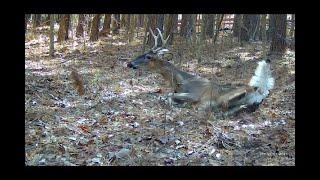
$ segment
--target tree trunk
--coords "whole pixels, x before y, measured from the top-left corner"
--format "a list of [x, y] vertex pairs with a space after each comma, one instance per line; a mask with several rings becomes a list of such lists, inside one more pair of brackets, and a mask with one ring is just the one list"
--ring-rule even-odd
[[212, 38], [214, 34], [215, 27], [214, 23], [215, 25], [215, 14], [209, 14], [208, 16], [207, 14], [207, 19], [208, 17], [206, 24], [207, 22], [206, 27], [206, 35], [210, 37], [211, 38]]
[[49, 55], [52, 57], [54, 57], [54, 16], [52, 13], [50, 16], [49, 14], [50, 20], [50, 40]]
[[202, 14], [201, 27], [201, 31], [200, 36], [201, 42], [204, 42], [206, 38], [207, 32], [206, 32], [208, 27], [207, 26], [208, 22], [207, 24], [208, 19], [208, 15], [206, 14]]
[[119, 34], [120, 24], [120, 14], [114, 14], [113, 18], [112, 19], [112, 34]]
[[124, 27], [125, 27], [127, 35], [128, 33], [129, 35], [130, 26], [131, 16], [133, 15], [129, 14], [126, 14], [125, 16], [125, 20], [123, 26]]
[[181, 29], [180, 34], [181, 36], [186, 38], [189, 39], [192, 37], [194, 30], [194, 17], [196, 17], [191, 14], [183, 14], [182, 16]]
[[87, 26], [86, 32], [88, 33], [86, 34], [90, 34], [92, 25], [92, 21], [93, 19], [91, 14], [88, 14], [85, 18]]
[[130, 24], [128, 25], [129, 27], [128, 33], [129, 37], [129, 42], [133, 42], [132, 41], [134, 37], [134, 31], [136, 27], [136, 21], [137, 23], [136, 19], [137, 21], [137, 15], [131, 15], [130, 20]]
[[170, 34], [170, 36], [168, 40], [167, 44], [172, 45], [173, 43], [173, 39], [174, 23], [174, 14], [171, 14], [167, 15], [167, 16], [165, 24], [165, 28], [164, 33], [166, 39]]
[[45, 21], [45, 25], [48, 26], [50, 26], [50, 14], [47, 14]]
[[78, 17], [78, 23], [76, 29], [76, 37], [83, 37], [84, 30], [83, 26], [84, 22], [85, 19], [84, 14], [79, 14]]
[[138, 16], [138, 21], [137, 26], [139, 27], [143, 27], [144, 25], [144, 16], [145, 15], [141, 14], [139, 15]]
[[173, 14], [173, 33], [178, 33], [178, 14]]
[[274, 33], [272, 33], [271, 43], [270, 52], [272, 54], [278, 54], [283, 55], [286, 49], [286, 26], [287, 14], [278, 14], [276, 15], [274, 14], [270, 15], [270, 16], [274, 22], [275, 28]]
[[248, 42], [250, 38], [249, 32], [250, 24], [250, 15], [248, 14], [244, 14], [243, 16], [242, 23], [240, 25], [241, 30], [240, 31], [240, 40], [241, 42], [245, 41], [243, 42]]
[[34, 14], [32, 19], [33, 23], [33, 29], [35, 29], [35, 28], [40, 26], [41, 16], [41, 14]]
[[260, 29], [260, 33], [261, 37], [260, 35], [262, 41], [265, 42], [266, 42], [267, 38], [266, 40], [267, 36], [266, 38], [266, 14], [264, 14], [261, 16]]
[[64, 14], [61, 19], [60, 22], [60, 24], [58, 32], [58, 39], [57, 41], [59, 42], [64, 41], [68, 39], [69, 25], [70, 15], [68, 14]]
[[217, 38], [219, 34], [219, 30], [221, 27], [222, 22], [224, 17], [224, 14], [218, 15], [219, 18], [217, 19], [218, 21], [216, 25], [217, 32], [216, 32], [214, 36], [213, 43], [215, 45]]
[[240, 33], [241, 23], [242, 19], [242, 15], [240, 14], [235, 14], [233, 24], [233, 36], [235, 37], [239, 37]]
[[257, 38], [256, 37], [258, 28], [260, 20], [259, 15], [248, 14], [244, 14], [243, 17], [243, 22], [241, 28], [241, 41], [246, 41], [244, 42], [253, 41]]
[[99, 33], [99, 26], [100, 18], [100, 14], [96, 14], [93, 19], [92, 22], [92, 24], [90, 36], [90, 41], [97, 41], [99, 36], [98, 37]]
[[180, 36], [185, 37], [187, 37], [187, 31], [189, 28], [191, 20], [191, 14], [182, 14], [181, 25], [180, 32]]
[[[163, 30], [164, 20], [164, 14], [159, 14], [157, 15], [156, 24], [156, 28], [159, 28], [163, 35], [164, 28]], [[162, 44], [161, 38], [158, 38], [158, 45], [161, 46]]]
[[268, 22], [269, 22], [267, 33], [267, 41], [270, 42], [272, 37], [273, 37], [273, 33], [275, 32], [275, 20], [273, 18], [275, 17], [270, 14], [269, 17]]
[[31, 14], [25, 14], [25, 33], [27, 30], [27, 25], [31, 16]]
[[126, 23], [128, 15], [129, 14], [121, 14], [120, 19], [120, 26], [121, 28], [125, 28], [127, 25], [127, 21]]
[[56, 23], [60, 23], [61, 19], [63, 15], [64, 14], [57, 14], [56, 17]]
[[107, 36], [110, 32], [111, 16], [111, 14], [105, 14], [104, 20], [103, 27], [99, 35], [102, 36]]
[[250, 15], [250, 16], [249, 20], [250, 18], [249, 33], [249, 39], [250, 41], [254, 41], [258, 38], [256, 38], [258, 30], [258, 29], [260, 22], [260, 16], [258, 15]]
[[292, 14], [291, 23], [289, 36], [292, 38], [296, 37], [294, 36], [295, 26], [295, 14]]
[[[156, 25], [157, 15], [153, 14], [149, 14], [151, 15], [147, 15], [148, 20], [147, 31], [149, 31], [150, 27], [154, 33], [157, 34], [156, 29]], [[154, 44], [154, 39], [150, 33], [147, 40], [147, 44], [152, 47]]]

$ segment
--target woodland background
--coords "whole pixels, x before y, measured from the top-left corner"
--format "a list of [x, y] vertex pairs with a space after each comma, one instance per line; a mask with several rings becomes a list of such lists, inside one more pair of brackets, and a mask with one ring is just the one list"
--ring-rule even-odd
[[[230, 166], [273, 165], [295, 165], [295, 14], [290, 14], [25, 14], [25, 165], [46, 165], [123, 165], [127, 166], [152, 165], [210, 165], [215, 166], [226, 165]], [[271, 59], [273, 74], [275, 78], [275, 88], [254, 113], [242, 113], [234, 117], [222, 119], [207, 116], [190, 107], [168, 106], [163, 98], [170, 90], [163, 86], [162, 77], [156, 74], [139, 70], [135, 71], [126, 67], [128, 62], [149, 49], [154, 43], [152, 37], [148, 35], [149, 28], [154, 29], [159, 28], [166, 36], [170, 35], [168, 48], [173, 55], [172, 62], [184, 71], [222, 83], [234, 82], [247, 83], [253, 74], [258, 61], [267, 58]], [[72, 71], [76, 73], [82, 84], [80, 89], [73, 81]], [[201, 122], [209, 120], [209, 124]]]

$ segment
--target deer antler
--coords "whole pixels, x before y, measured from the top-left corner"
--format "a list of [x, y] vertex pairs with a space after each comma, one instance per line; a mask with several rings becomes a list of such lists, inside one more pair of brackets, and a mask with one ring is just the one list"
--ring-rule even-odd
[[151, 28], [149, 28], [149, 29], [154, 39], [155, 43], [155, 44], [151, 49], [151, 50], [155, 50], [157, 47], [157, 40], [159, 36], [159, 33], [156, 37]]
[[167, 35], [169, 36], [165, 39], [167, 40], [164, 40], [163, 36], [159, 28], [155, 28], [158, 30], [159, 33], [158, 36], [159, 34], [162, 41], [162, 47], [165, 47], [166, 44], [168, 39], [169, 39], [170, 35]]

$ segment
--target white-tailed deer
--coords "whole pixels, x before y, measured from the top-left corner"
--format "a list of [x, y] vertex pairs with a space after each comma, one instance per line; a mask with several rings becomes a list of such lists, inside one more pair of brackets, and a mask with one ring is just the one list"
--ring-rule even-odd
[[[143, 68], [153, 72], [160, 73], [169, 84], [173, 87], [174, 93], [169, 93], [168, 95], [171, 100], [178, 103], [185, 102], [190, 102], [196, 104], [201, 110], [218, 110], [220, 109], [224, 111], [227, 116], [235, 113], [242, 109], [249, 107], [257, 107], [269, 93], [269, 90], [273, 88], [274, 84], [274, 79], [271, 74], [270, 65], [270, 60], [264, 61], [260, 61], [254, 75], [251, 79], [249, 84], [236, 87], [228, 85], [222, 85], [204, 78], [198, 77], [182, 71], [178, 69], [172, 64], [164, 59], [163, 56], [170, 51], [164, 47], [167, 40], [164, 40], [160, 30], [157, 29], [159, 33], [156, 37], [150, 28], [151, 33], [155, 39], [155, 46], [149, 51], [128, 63], [128, 67], [136, 69], [137, 68]], [[162, 41], [162, 47], [157, 47], [157, 41], [159, 35]]]

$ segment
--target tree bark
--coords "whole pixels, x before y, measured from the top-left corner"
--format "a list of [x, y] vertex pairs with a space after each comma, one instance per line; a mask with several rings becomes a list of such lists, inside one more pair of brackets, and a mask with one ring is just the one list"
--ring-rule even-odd
[[144, 16], [145, 15], [141, 14], [139, 15], [138, 16], [138, 21], [137, 26], [139, 27], [143, 27], [144, 23]]
[[291, 23], [290, 29], [290, 33], [289, 34], [291, 35], [288, 35], [292, 38], [296, 37], [294, 36], [295, 32], [294, 34], [295, 28], [295, 14], [292, 14]]
[[107, 36], [110, 32], [111, 16], [111, 14], [105, 14], [104, 19], [103, 28], [100, 33], [100, 36]]
[[246, 41], [244, 42], [248, 42], [250, 37], [249, 36], [249, 32], [250, 20], [250, 16], [248, 14], [244, 14], [243, 16], [242, 23], [241, 30], [240, 29], [241, 33], [240, 36], [241, 42]]
[[239, 37], [240, 33], [241, 24], [242, 20], [242, 15], [240, 14], [235, 14], [233, 24], [233, 36], [235, 37]]
[[217, 17], [219, 17], [218, 22], [216, 27], [217, 31], [214, 36], [213, 43], [215, 45], [217, 38], [219, 34], [219, 30], [221, 27], [222, 22], [224, 17], [224, 14], [222, 14]]
[[32, 19], [33, 23], [33, 29], [35, 29], [35, 28], [40, 26], [41, 16], [40, 14], [34, 14]]
[[[157, 33], [156, 30], [156, 25], [157, 15], [153, 14], [149, 14], [151, 15], [147, 15], [148, 21], [147, 27], [147, 31], [149, 31], [150, 27], [152, 30], [155, 34]], [[152, 47], [154, 44], [154, 39], [150, 33], [147, 40], [147, 44]]]
[[[156, 28], [159, 28], [163, 35], [164, 29], [163, 30], [164, 21], [164, 14], [158, 14], [156, 20]], [[158, 38], [158, 45], [161, 46], [162, 44], [161, 38]], [[156, 32], [158, 33], [157, 30]]]
[[167, 44], [172, 45], [173, 43], [173, 39], [174, 23], [174, 14], [171, 14], [167, 15], [167, 16], [165, 24], [165, 29], [164, 34], [166, 39], [170, 34], [170, 36], [168, 40]]
[[215, 25], [215, 14], [209, 14], [208, 16], [207, 14], [206, 34], [208, 36], [211, 38], [212, 38], [214, 34], [215, 27], [214, 23]]
[[84, 22], [85, 19], [84, 14], [79, 14], [78, 17], [78, 23], [76, 29], [76, 37], [83, 37], [84, 30], [83, 26]]
[[262, 41], [265, 42], [266, 42], [267, 39], [266, 34], [266, 14], [263, 14], [261, 17], [260, 29], [260, 33], [261, 37], [260, 35]]
[[31, 16], [31, 14], [25, 14], [25, 33], [27, 30], [27, 25]]
[[54, 55], [54, 16], [52, 13], [50, 16], [49, 14], [50, 20], [50, 45], [49, 50], [49, 54], [52, 58]]
[[58, 39], [57, 41], [59, 42], [64, 41], [68, 39], [69, 25], [70, 16], [69, 14], [66, 14], [62, 15], [62, 17], [60, 21], [60, 24], [58, 32]]
[[92, 24], [90, 36], [90, 41], [97, 41], [99, 36], [98, 37], [99, 33], [99, 26], [100, 18], [100, 14], [96, 14], [93, 19], [92, 22]]
[[268, 21], [269, 23], [267, 24], [269, 24], [267, 32], [267, 41], [270, 42], [274, 32], [275, 32], [275, 20], [273, 18], [276, 16], [272, 16], [270, 13]]
[[274, 32], [272, 34], [270, 52], [272, 54], [276, 54], [283, 55], [286, 49], [286, 26], [287, 14], [272, 14], [270, 16], [274, 22], [273, 22], [275, 26]]
[[138, 18], [137, 15], [131, 15], [129, 27], [129, 42], [133, 42], [132, 41], [134, 37], [134, 32], [136, 27], [137, 19]]
[[112, 19], [112, 34], [119, 34], [120, 24], [120, 14], [114, 14], [113, 18]]
[[178, 33], [178, 14], [173, 14], [173, 33]]

